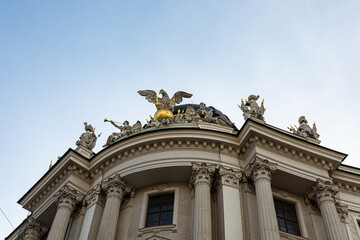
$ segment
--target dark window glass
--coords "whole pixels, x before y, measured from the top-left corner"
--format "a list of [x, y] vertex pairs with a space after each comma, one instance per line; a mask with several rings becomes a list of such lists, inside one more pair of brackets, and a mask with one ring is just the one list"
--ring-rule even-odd
[[275, 199], [274, 200], [276, 213], [279, 230], [285, 232], [295, 235], [300, 236], [300, 231], [296, 213], [295, 205]]
[[164, 225], [171, 225], [173, 221], [173, 212], [174, 198], [174, 194], [172, 193], [170, 194], [158, 195], [149, 197], [147, 212], [146, 223], [145, 227], [148, 227]]

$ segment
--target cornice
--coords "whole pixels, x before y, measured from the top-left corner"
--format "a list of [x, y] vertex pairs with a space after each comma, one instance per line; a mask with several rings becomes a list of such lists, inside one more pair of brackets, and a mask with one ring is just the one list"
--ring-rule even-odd
[[[241, 151], [241, 155], [246, 155], [247, 151], [252, 147], [255, 142], [262, 145], [267, 146], [267, 144], [270, 149], [283, 151], [288, 155], [294, 156], [297, 158], [304, 158], [312, 164], [324, 167], [331, 171], [335, 170], [347, 156], [347, 154], [341, 153], [306, 140], [306, 139], [295, 135], [286, 131], [279, 129], [268, 124], [259, 123], [248, 119], [240, 130], [238, 136], [237, 136], [240, 141]], [[255, 139], [250, 137], [256, 137]]]
[[269, 137], [256, 132], [252, 132], [245, 140], [241, 145], [240, 155], [246, 157], [251, 151], [255, 146], [260, 146], [270, 151], [286, 156], [286, 157], [312, 165], [328, 171], [334, 171], [334, 164], [330, 161], [325, 158], [320, 156], [321, 155], [311, 153], [305, 149], [303, 149], [287, 144], [287, 142], [281, 142]]

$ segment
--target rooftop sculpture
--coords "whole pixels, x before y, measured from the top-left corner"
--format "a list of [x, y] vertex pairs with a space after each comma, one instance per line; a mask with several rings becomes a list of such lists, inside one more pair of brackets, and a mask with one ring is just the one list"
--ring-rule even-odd
[[320, 136], [317, 132], [317, 130], [315, 122], [314, 121], [313, 128], [312, 128], [308, 125], [308, 121], [306, 120], [305, 116], [301, 116], [298, 121], [300, 125], [299, 125], [298, 129], [295, 124], [294, 126], [296, 127], [291, 126], [287, 128], [295, 134], [299, 136], [312, 138], [316, 140], [318, 140], [319, 136]]
[[105, 122], [109, 122], [114, 126], [119, 129], [120, 129], [120, 132], [115, 132], [111, 134], [108, 138], [106, 144], [102, 146], [104, 147], [108, 146], [112, 143], [118, 140], [123, 137], [128, 136], [132, 134], [140, 131], [143, 129], [140, 121], [137, 121], [134, 125], [130, 126], [128, 121], [124, 121], [122, 126], [118, 125], [117, 122], [112, 121], [105, 118], [104, 121]]
[[160, 119], [167, 118], [174, 119], [173, 111], [174, 109], [175, 104], [178, 104], [182, 102], [184, 97], [185, 98], [189, 98], [193, 95], [182, 91], [180, 91], [176, 92], [171, 99], [169, 97], [167, 93], [162, 89], [158, 93], [162, 94], [162, 98], [159, 98], [157, 93], [155, 91], [151, 90], [141, 90], [137, 92], [142, 96], [145, 96], [145, 99], [149, 101], [150, 103], [154, 103], [157, 109], [157, 111], [154, 116], [155, 121]]
[[253, 118], [265, 121], [263, 115], [266, 109], [264, 107], [263, 102], [264, 104], [264, 99], [262, 100], [260, 108], [256, 101], [259, 99], [259, 95], [255, 96], [256, 95], [250, 95], [247, 100], [245, 98], [245, 104], [242, 98], [241, 101], [241, 107], [239, 104], [238, 106], [243, 112], [244, 119], [246, 120], [249, 118]]
[[94, 129], [91, 124], [89, 125], [88, 126], [87, 122], [84, 122], [86, 132], [82, 134], [79, 138], [80, 140], [79, 139], [76, 143], [77, 146], [81, 146], [91, 151], [95, 147], [97, 139], [101, 134], [101, 132], [97, 137], [94, 132], [95, 131], [95, 127]]

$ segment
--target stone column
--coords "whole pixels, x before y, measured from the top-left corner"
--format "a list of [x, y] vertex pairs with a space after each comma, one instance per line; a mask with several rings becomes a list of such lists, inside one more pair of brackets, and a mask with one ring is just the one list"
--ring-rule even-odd
[[219, 176], [217, 184], [217, 195], [218, 217], [218, 240], [243, 240], [241, 205], [240, 193], [239, 188], [239, 184], [243, 174], [239, 171], [234, 171], [231, 169], [227, 169], [220, 166], [219, 171]]
[[67, 228], [69, 224], [70, 218], [76, 204], [82, 200], [83, 196], [77, 191], [66, 185], [56, 194], [57, 206], [57, 211], [54, 219], [47, 239], [50, 240], [63, 240], [65, 236]]
[[195, 163], [192, 163], [192, 171], [191, 184], [193, 185], [195, 192], [194, 222], [194, 240], [211, 240], [212, 236], [211, 227], [212, 229], [211, 220], [211, 197], [210, 192], [212, 180], [212, 176], [215, 171], [215, 165], [208, 165], [204, 163], [199, 164]]
[[271, 177], [272, 173], [276, 170], [277, 164], [268, 162], [268, 160], [262, 159], [257, 156], [255, 156], [248, 166], [245, 172], [246, 176], [254, 181], [256, 196], [258, 211], [258, 215], [260, 226], [260, 232], [261, 240], [280, 240], [279, 228], [278, 227], [274, 203], [271, 186]]
[[30, 217], [27, 221], [23, 230], [20, 236], [19, 237], [20, 239], [29, 240], [40, 240], [43, 234], [44, 235], [45, 234], [48, 228], [46, 227], [40, 222], [36, 220], [32, 217]]
[[119, 175], [115, 175], [114, 177], [110, 177], [102, 184], [102, 188], [106, 191], [106, 201], [105, 206], [101, 220], [99, 231], [97, 237], [98, 240], [102, 240], [104, 239], [109, 240], [113, 240], [115, 239], [117, 224], [119, 216], [120, 208], [124, 193], [125, 192], [130, 192], [131, 190], [125, 183]]
[[315, 187], [314, 185], [312, 192], [307, 196], [311, 199], [315, 201], [320, 209], [321, 213], [324, 223], [327, 234], [329, 240], [348, 239], [341, 224], [339, 216], [336, 209], [335, 200], [334, 196], [338, 193], [338, 186], [334, 185], [329, 181], [325, 181], [318, 179]]

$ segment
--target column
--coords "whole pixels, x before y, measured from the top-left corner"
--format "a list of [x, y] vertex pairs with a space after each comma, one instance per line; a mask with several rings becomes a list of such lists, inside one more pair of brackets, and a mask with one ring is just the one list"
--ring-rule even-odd
[[57, 211], [54, 219], [47, 239], [50, 240], [63, 240], [65, 236], [67, 228], [69, 224], [70, 218], [76, 204], [82, 201], [83, 196], [78, 191], [66, 185], [56, 194], [57, 207]]
[[41, 238], [46, 232], [48, 228], [46, 227], [40, 222], [36, 220], [32, 217], [30, 217], [27, 221], [23, 230], [23, 231], [19, 237], [20, 239], [29, 240], [40, 240]]
[[105, 206], [101, 220], [99, 231], [97, 237], [98, 240], [102, 240], [104, 239], [109, 240], [113, 240], [115, 239], [117, 224], [119, 216], [120, 208], [124, 193], [125, 192], [130, 192], [131, 190], [125, 183], [119, 175], [115, 175], [114, 177], [109, 177], [104, 183], [103, 181], [102, 187], [106, 194], [106, 201]]
[[258, 210], [258, 214], [260, 226], [260, 232], [261, 240], [280, 240], [280, 235], [279, 233], [272, 192], [271, 185], [271, 177], [272, 173], [276, 170], [277, 164], [268, 162], [268, 160], [259, 158], [258, 156], [255, 156], [253, 160], [249, 164], [245, 172], [246, 176], [254, 181], [256, 196]]
[[334, 185], [329, 181], [324, 181], [318, 178], [316, 186], [314, 186], [312, 192], [307, 196], [316, 202], [321, 212], [327, 234], [329, 240], [348, 239], [345, 233], [341, 223], [340, 224], [340, 219], [336, 209], [335, 200], [334, 196], [338, 193], [338, 186]]
[[191, 184], [193, 185], [195, 193], [194, 221], [194, 240], [211, 240], [212, 236], [211, 229], [211, 197], [210, 192], [212, 180], [212, 176], [215, 171], [215, 165], [202, 163], [202, 164], [192, 163], [192, 171]]
[[243, 240], [241, 205], [240, 193], [239, 188], [239, 184], [243, 174], [239, 171], [234, 171], [231, 169], [227, 169], [221, 166], [220, 165], [219, 172], [219, 177], [217, 185], [217, 194], [218, 216], [218, 240]]
[[105, 200], [102, 194], [101, 193], [101, 188], [100, 184], [98, 184], [90, 190], [86, 197], [84, 198], [83, 203], [86, 207], [86, 211], [83, 224], [80, 235], [79, 240], [95, 240], [97, 236], [100, 224], [104, 206], [105, 202]]

